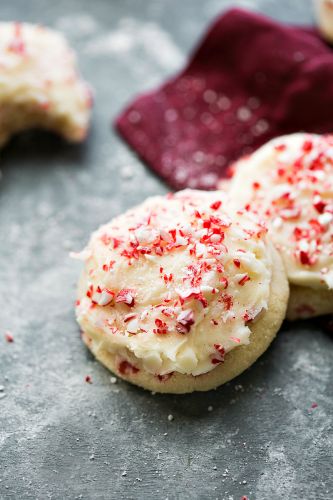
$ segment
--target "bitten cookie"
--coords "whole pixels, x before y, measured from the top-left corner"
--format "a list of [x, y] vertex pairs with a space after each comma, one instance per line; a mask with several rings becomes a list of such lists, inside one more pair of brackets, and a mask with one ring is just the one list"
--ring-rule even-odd
[[251, 365], [269, 346], [284, 319], [289, 292], [287, 280], [281, 259], [267, 238], [267, 230], [254, 215], [242, 212], [234, 213], [223, 206], [223, 194], [188, 190], [172, 195], [154, 197], [113, 220], [93, 234], [87, 248], [76, 256], [84, 260], [85, 266], [80, 282], [76, 312], [85, 343], [102, 363], [123, 379], [153, 391], [175, 393], [210, 390], [233, 378]]
[[86, 136], [90, 118], [92, 101], [90, 88], [78, 75], [75, 55], [61, 34], [41, 26], [23, 23], [9, 23], [0, 23], [0, 146], [6, 143], [13, 134], [30, 128], [42, 128], [51, 130], [61, 135], [69, 141], [78, 142], [83, 140]]
[[255, 211], [266, 218], [272, 240], [282, 256], [291, 286], [290, 300], [287, 315], [289, 319], [305, 318], [324, 314], [333, 313], [333, 142], [333, 136], [324, 136], [305, 134], [293, 134], [275, 139], [258, 150], [250, 157], [240, 160], [230, 185], [229, 194], [233, 208], [240, 208], [245, 206], [247, 210]]

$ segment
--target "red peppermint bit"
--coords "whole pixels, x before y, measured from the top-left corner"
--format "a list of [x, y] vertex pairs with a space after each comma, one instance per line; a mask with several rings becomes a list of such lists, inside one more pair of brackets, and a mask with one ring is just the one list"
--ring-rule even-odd
[[237, 343], [240, 343], [240, 338], [231, 336], [230, 335], [230, 339]]
[[285, 150], [286, 149], [286, 145], [284, 144], [280, 144], [275, 146], [275, 150], [281, 152]]
[[109, 235], [105, 233], [100, 236], [100, 239], [105, 246], [108, 246], [112, 240], [111, 236], [109, 236]]
[[177, 323], [176, 328], [179, 333], [187, 333], [190, 331], [191, 327], [194, 323], [194, 314], [192, 310], [188, 309], [183, 311], [177, 316]]
[[167, 317], [172, 317], [173, 313], [173, 309], [169, 307], [170, 308], [166, 307], [161, 310], [161, 313]]
[[123, 321], [124, 319], [125, 324], [126, 323], [137, 317], [137, 315], [133, 313], [128, 313], [130, 314], [125, 315]]
[[92, 384], [92, 379], [90, 375], [86, 375], [85, 380], [86, 383]]
[[311, 404], [311, 409], [314, 409], [318, 407], [318, 404], [314, 402], [314, 403]]
[[210, 220], [207, 220], [203, 221], [203, 228], [206, 228], [207, 229], [211, 227], [211, 222]]
[[315, 233], [319, 235], [325, 231], [325, 228], [320, 224], [318, 220], [314, 219], [311, 219], [309, 222], [309, 224], [311, 227], [315, 232]]
[[254, 319], [256, 315], [254, 311], [246, 311], [243, 316], [243, 318], [245, 322], [249, 322], [253, 320]]
[[233, 264], [234, 262], [235, 267], [240, 268], [241, 264], [240, 260], [238, 259], [233, 259]]
[[245, 495], [241, 497], [241, 500], [249, 500], [249, 498]]
[[86, 296], [89, 298], [91, 298], [93, 294], [93, 285], [90, 285], [86, 293]]
[[208, 302], [206, 298], [204, 297], [202, 293], [200, 293], [196, 298], [202, 305], [205, 309], [208, 305]]
[[159, 269], [160, 274], [162, 274], [164, 269], [165, 268], [161, 267]]
[[222, 203], [220, 200], [218, 200], [216, 201], [210, 205], [210, 208], [213, 210], [217, 210], [221, 207]]
[[277, 173], [279, 177], [283, 177], [285, 175], [286, 171], [284, 168], [278, 168], [277, 171]]
[[165, 322], [158, 318], [156, 318], [155, 321], [156, 329], [153, 329], [153, 333], [158, 334], [167, 334], [168, 332], [167, 324]]
[[222, 345], [218, 344], [214, 344], [214, 347], [217, 352], [217, 357], [212, 358], [211, 361], [212, 364], [218, 364], [224, 362], [225, 352], [225, 350]]
[[299, 257], [301, 264], [306, 265], [310, 265], [312, 264], [312, 260], [308, 252], [301, 250], [299, 253]]
[[104, 264], [102, 268], [103, 270], [103, 271], [107, 272], [107, 271], [111, 270], [116, 262], [115, 260], [110, 260], [109, 264]]
[[176, 238], [176, 229], [171, 229], [173, 230], [169, 230], [169, 234], [170, 234], [174, 242], [175, 242]]
[[304, 152], [310, 152], [312, 150], [313, 146], [313, 142], [309, 140], [306, 140], [303, 144], [302, 148]]
[[10, 42], [8, 46], [8, 50], [15, 53], [19, 55], [23, 55], [25, 52], [25, 45], [22, 39], [17, 35], [16, 36], [18, 37], [11, 42]]
[[173, 376], [174, 372], [170, 372], [170, 373], [162, 375], [156, 375], [159, 381], [164, 382], [168, 380]]
[[222, 360], [216, 358], [212, 358], [211, 361], [212, 364], [218, 364], [222, 362]]
[[135, 303], [135, 293], [133, 290], [129, 289], [123, 289], [118, 292], [118, 293], [116, 297], [116, 303], [124, 303], [130, 307], [133, 307]]
[[122, 242], [122, 241], [116, 238], [112, 238], [113, 244], [113, 249], [115, 249], [119, 247], [119, 246]]
[[256, 190], [260, 189], [261, 186], [259, 182], [253, 182], [252, 185], [253, 189]]
[[231, 295], [227, 294], [223, 294], [220, 299], [219, 301], [224, 303], [226, 310], [230, 310], [232, 308], [233, 304], [233, 299]]
[[180, 300], [182, 304], [187, 300], [195, 299], [199, 301], [204, 306], [202, 307], [207, 307], [208, 303], [207, 299], [206, 299], [200, 291], [200, 289], [193, 289], [183, 293], [181, 291], [180, 294]]
[[81, 303], [79, 299], [78, 298], [75, 302], [75, 306], [77, 307], [80, 306], [80, 302]]
[[317, 202], [313, 204], [314, 207], [319, 214], [322, 214], [324, 211], [327, 204], [322, 200], [318, 200]]
[[216, 216], [211, 215], [210, 218], [211, 223], [216, 225], [220, 227], [216, 228], [220, 231], [219, 232], [223, 231], [225, 229], [229, 228], [231, 224], [230, 222], [223, 220], [220, 218]]
[[12, 343], [14, 342], [14, 338], [12, 334], [10, 333], [12, 332], [6, 331], [4, 337], [5, 335], [5, 339], [8, 343]]
[[246, 282], [250, 280], [251, 279], [247, 274], [243, 276], [238, 282], [238, 283], [240, 286], [244, 286]]
[[126, 360], [124, 360], [119, 363], [118, 368], [119, 373], [123, 375], [135, 374], [139, 372], [139, 369]]
[[309, 238], [309, 230], [307, 229], [302, 228], [298, 227], [295, 227], [293, 233], [296, 240], [297, 241], [302, 240], [300, 239], [305, 239]]
[[171, 300], [171, 296], [169, 292], [168, 292], [164, 298], [164, 302], [166, 303], [170, 303], [172, 299]]

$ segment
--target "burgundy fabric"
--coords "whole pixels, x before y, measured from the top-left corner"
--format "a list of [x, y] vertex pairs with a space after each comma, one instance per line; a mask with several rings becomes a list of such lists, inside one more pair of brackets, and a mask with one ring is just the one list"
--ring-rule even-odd
[[282, 25], [260, 15], [233, 8], [216, 20], [195, 52], [185, 70], [156, 90], [140, 96], [116, 119], [117, 130], [148, 165], [174, 188], [179, 189], [184, 187], [214, 189], [219, 178], [227, 175], [227, 165], [242, 155], [249, 153], [274, 136], [297, 131], [333, 132], [333, 52], [314, 29]]

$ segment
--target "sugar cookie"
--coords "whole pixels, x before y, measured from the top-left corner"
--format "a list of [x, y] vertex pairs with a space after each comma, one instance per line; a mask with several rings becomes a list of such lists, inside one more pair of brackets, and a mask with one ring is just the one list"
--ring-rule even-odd
[[244, 212], [233, 213], [223, 204], [224, 194], [187, 190], [173, 195], [153, 197], [94, 232], [86, 249], [78, 257], [84, 259], [85, 267], [80, 282], [76, 312], [85, 342], [99, 360], [120, 377], [147, 389], [160, 392], [183, 393], [214, 388], [236, 376], [251, 365], [267, 348], [273, 339], [284, 317], [289, 293], [288, 285], [281, 259], [267, 238], [267, 231], [255, 215]]
[[242, 159], [236, 167], [234, 176], [231, 182], [229, 194], [232, 206], [236, 208], [246, 207], [246, 209], [257, 212], [266, 218], [272, 240], [282, 256], [291, 286], [290, 302], [287, 315], [289, 319], [310, 317], [333, 312], [333, 154], [333, 136], [323, 136], [299, 133], [274, 139], [246, 159]]

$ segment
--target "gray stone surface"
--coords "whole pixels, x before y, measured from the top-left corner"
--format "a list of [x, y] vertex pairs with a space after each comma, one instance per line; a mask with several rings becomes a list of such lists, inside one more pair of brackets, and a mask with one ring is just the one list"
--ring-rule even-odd
[[[96, 96], [92, 133], [84, 147], [72, 147], [46, 134], [28, 134], [14, 139], [1, 155], [0, 163], [3, 176], [0, 186], [0, 387], [0, 477], [0, 499], [7, 499], [205, 499], [240, 499], [243, 494], [252, 499], [332, 499], [332, 339], [313, 322], [287, 325], [269, 350], [250, 370], [228, 385], [212, 392], [181, 397], [153, 395], [122, 382], [111, 384], [109, 373], [95, 362], [81, 343], [73, 312], [75, 285], [80, 265], [69, 260], [68, 251], [81, 249], [93, 229], [127, 207], [141, 201], [148, 195], [165, 192], [167, 188], [143, 166], [111, 130], [109, 123], [130, 96], [155, 84], [179, 68], [207, 22], [232, 2], [217, 0], [57, 0], [11, 0], [0, 4], [0, 19], [18, 19], [45, 23], [63, 30], [79, 53], [82, 72], [95, 88]], [[286, 21], [309, 22], [312, 18], [309, 2], [302, 0], [248, 0], [241, 3]], [[15, 341], [11, 345], [3, 340], [6, 329], [13, 333]], [[87, 373], [92, 377], [92, 384], [85, 383]]]

